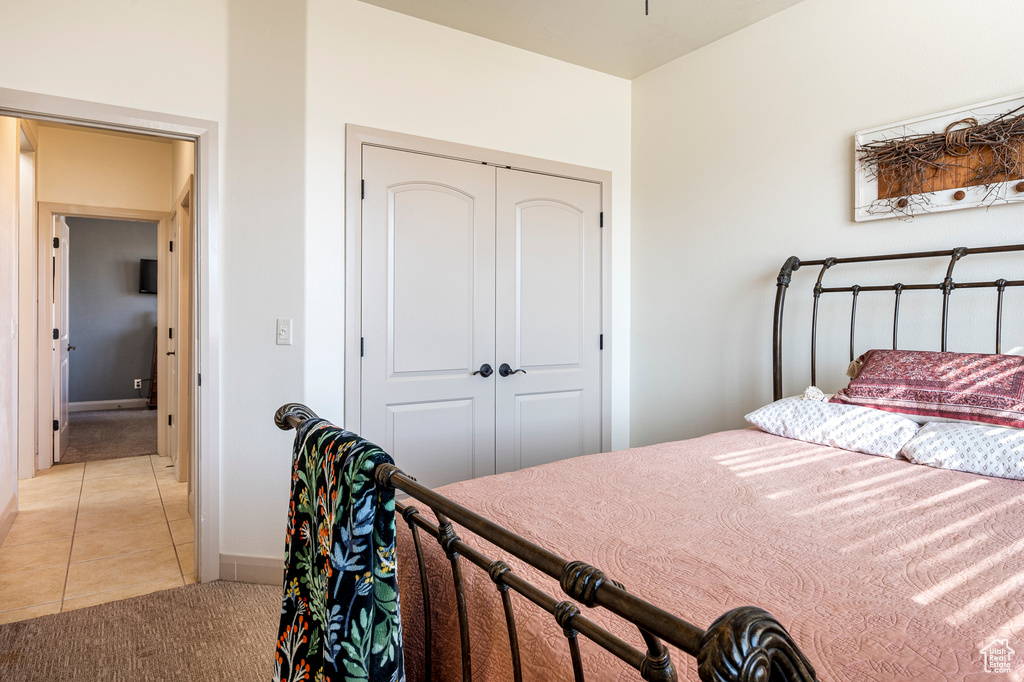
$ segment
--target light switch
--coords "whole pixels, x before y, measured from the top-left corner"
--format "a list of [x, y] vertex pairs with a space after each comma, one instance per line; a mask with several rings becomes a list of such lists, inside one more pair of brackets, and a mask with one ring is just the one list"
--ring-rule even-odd
[[277, 345], [292, 345], [292, 319], [277, 318], [277, 326], [276, 341]]

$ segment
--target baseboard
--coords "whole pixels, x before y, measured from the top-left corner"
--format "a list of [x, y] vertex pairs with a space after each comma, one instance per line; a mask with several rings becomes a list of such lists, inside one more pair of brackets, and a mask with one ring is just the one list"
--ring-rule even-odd
[[220, 580], [259, 584], [283, 586], [284, 580], [284, 558], [274, 558], [227, 554], [221, 553], [220, 558]]
[[12, 496], [2, 513], [0, 513], [0, 544], [2, 544], [14, 522], [17, 514], [17, 496]]
[[149, 402], [148, 398], [131, 398], [129, 399], [113, 400], [70, 402], [68, 408], [70, 412], [128, 409], [144, 408], [148, 406]]

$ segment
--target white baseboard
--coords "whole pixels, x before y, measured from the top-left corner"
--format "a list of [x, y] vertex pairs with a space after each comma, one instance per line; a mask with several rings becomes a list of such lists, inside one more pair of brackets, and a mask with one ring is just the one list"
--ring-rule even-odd
[[2, 513], [0, 513], [0, 544], [2, 544], [14, 522], [17, 514], [17, 496], [12, 496]]
[[132, 409], [148, 407], [149, 399], [145, 398], [130, 398], [132, 399], [74, 402], [69, 403], [69, 412], [75, 412], [105, 410]]
[[221, 553], [220, 558], [220, 579], [228, 581], [283, 586], [284, 580], [284, 558], [277, 558], [227, 554]]

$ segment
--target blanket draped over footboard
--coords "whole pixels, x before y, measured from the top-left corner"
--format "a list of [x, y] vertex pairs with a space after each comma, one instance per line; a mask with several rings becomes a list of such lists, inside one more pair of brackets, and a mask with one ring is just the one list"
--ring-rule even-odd
[[405, 678], [395, 556], [394, 488], [376, 485], [373, 474], [377, 464], [392, 463], [391, 457], [372, 443], [319, 419], [308, 419], [297, 432], [294, 446], [287, 534], [284, 594], [274, 673], [276, 681], [401, 682]]

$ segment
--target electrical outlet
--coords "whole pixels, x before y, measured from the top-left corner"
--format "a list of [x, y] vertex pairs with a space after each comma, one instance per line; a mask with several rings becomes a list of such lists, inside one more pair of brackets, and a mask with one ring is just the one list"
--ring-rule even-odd
[[140, 379], [135, 379], [134, 382], [134, 388], [137, 389], [141, 389], [142, 385], [142, 380]]

